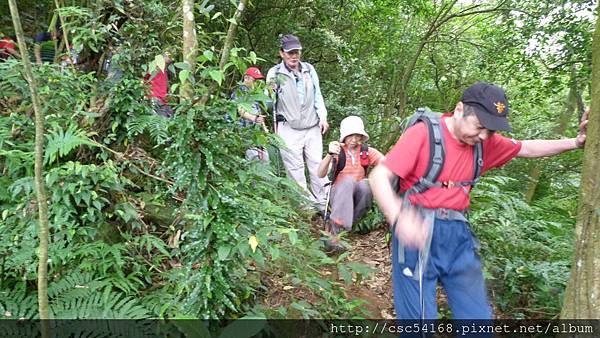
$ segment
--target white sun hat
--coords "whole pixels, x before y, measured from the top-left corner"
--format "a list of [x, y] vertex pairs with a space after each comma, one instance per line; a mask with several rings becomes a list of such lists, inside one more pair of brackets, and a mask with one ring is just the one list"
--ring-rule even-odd
[[339, 142], [343, 142], [346, 137], [353, 134], [359, 134], [365, 136], [364, 141], [368, 141], [369, 137], [364, 128], [363, 122], [361, 118], [357, 116], [348, 116], [341, 121], [340, 126], [340, 137]]

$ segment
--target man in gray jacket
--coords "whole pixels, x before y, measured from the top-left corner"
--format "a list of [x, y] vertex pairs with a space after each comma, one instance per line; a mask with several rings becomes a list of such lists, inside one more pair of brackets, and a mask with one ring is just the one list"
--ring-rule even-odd
[[305, 174], [305, 164], [310, 176], [312, 199], [322, 213], [325, 208], [326, 196], [324, 186], [327, 180], [318, 176], [317, 170], [322, 158], [322, 136], [329, 128], [327, 121], [327, 112], [320, 89], [318, 77], [314, 68], [310, 63], [300, 61], [302, 47], [298, 38], [293, 35], [284, 35], [281, 40], [280, 55], [283, 61], [269, 70], [267, 76], [267, 82], [273, 85], [276, 95], [274, 110], [276, 119], [275, 128], [276, 132], [286, 144], [286, 148], [280, 150], [283, 162], [287, 172], [301, 187], [308, 190]]

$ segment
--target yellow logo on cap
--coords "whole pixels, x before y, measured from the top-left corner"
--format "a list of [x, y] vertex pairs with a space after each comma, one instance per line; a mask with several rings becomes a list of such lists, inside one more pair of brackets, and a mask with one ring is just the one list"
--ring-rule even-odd
[[498, 114], [503, 114], [506, 107], [503, 103], [499, 102], [498, 102], [494, 103], [494, 104], [497, 110]]

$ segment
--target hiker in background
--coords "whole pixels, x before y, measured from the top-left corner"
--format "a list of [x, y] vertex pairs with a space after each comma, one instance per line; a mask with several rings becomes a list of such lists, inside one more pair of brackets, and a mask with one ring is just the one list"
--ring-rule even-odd
[[0, 32], [0, 62], [3, 62], [12, 56], [20, 60], [20, 56], [16, 49], [15, 39], [11, 37], [7, 36]]
[[305, 169], [307, 167], [310, 178], [312, 196], [311, 200], [315, 203], [320, 212], [325, 212], [326, 195], [324, 187], [326, 180], [318, 176], [317, 172], [319, 164], [322, 158], [322, 135], [328, 130], [327, 113], [322, 95], [320, 90], [319, 79], [313, 65], [301, 61], [302, 47], [298, 38], [293, 35], [284, 35], [281, 39], [281, 47], [279, 53], [282, 61], [267, 72], [267, 82], [273, 85], [275, 92], [274, 115], [275, 120], [274, 124], [275, 132], [281, 137], [285, 144], [285, 148], [280, 149], [282, 159], [288, 175], [292, 178], [303, 188], [308, 191]]
[[[243, 77], [243, 81], [236, 92], [231, 94], [231, 98], [234, 100], [242, 100], [244, 95], [250, 94], [255, 87], [255, 82], [264, 79], [263, 75], [257, 67], [249, 67], [246, 71]], [[252, 104], [252, 111], [247, 111], [240, 106], [238, 107], [238, 111], [240, 118], [240, 124], [245, 127], [251, 127], [259, 124], [265, 132], [268, 132], [265, 123], [265, 116], [261, 114], [261, 109], [258, 101], [254, 101]], [[257, 160], [269, 163], [269, 157], [268, 153], [264, 147], [252, 147], [248, 149], [247, 148], [245, 156], [247, 160]]]
[[37, 64], [41, 64], [45, 62], [50, 63], [54, 63], [58, 47], [57, 43], [61, 37], [61, 26], [57, 23], [54, 28], [49, 31], [40, 32], [35, 36], [34, 41], [34, 50], [35, 60]]
[[382, 153], [366, 144], [369, 137], [365, 130], [362, 119], [357, 116], [348, 116], [341, 121], [339, 142], [335, 141], [329, 142], [328, 153], [321, 162], [318, 168], [318, 177], [325, 177], [330, 166], [333, 171], [330, 196], [331, 214], [327, 222], [326, 229], [333, 238], [326, 243], [329, 249], [337, 250], [341, 249], [338, 235], [341, 230], [350, 231], [354, 222], [361, 218], [371, 207], [373, 196], [367, 180], [367, 169], [378, 164], [384, 158]]
[[120, 41], [117, 41], [117, 45], [113, 44], [110, 45], [102, 66], [103, 71], [106, 75], [106, 81], [110, 87], [115, 85], [121, 78], [123, 74], [123, 71], [120, 64], [120, 60], [122, 56], [122, 47]]
[[121, 63], [122, 53], [122, 48], [120, 43], [117, 39], [117, 44], [111, 44], [108, 48], [106, 55], [102, 63], [102, 70], [105, 76], [104, 80], [100, 82], [99, 91], [99, 95], [92, 110], [99, 112], [101, 114], [105, 114], [110, 108], [112, 101], [114, 91], [118, 90], [117, 85], [123, 75], [123, 71]]
[[[504, 137], [495, 131], [511, 131], [508, 120], [509, 105], [503, 89], [495, 85], [481, 82], [468, 87], [455, 107], [453, 115], [447, 114], [437, 118], [437, 127], [430, 122], [416, 123], [407, 129], [379, 166], [372, 171], [370, 178], [374, 196], [392, 228], [392, 277], [395, 309], [398, 319], [437, 319], [436, 287], [438, 280], [443, 284], [454, 319], [492, 319], [492, 310], [487, 297], [481, 262], [477, 252], [478, 244], [469, 226], [465, 213], [470, 203], [469, 192], [478, 179], [478, 174], [502, 166], [515, 157], [526, 157], [531, 158], [549, 156], [584, 147], [586, 137], [587, 113], [583, 116], [578, 136], [570, 139], [550, 140], [530, 140], [518, 141]], [[432, 162], [431, 152], [442, 155], [437, 179], [428, 179]], [[399, 179], [399, 185], [389, 183]]]
[[154, 113], [167, 117], [172, 117], [174, 113], [167, 100], [168, 90], [168, 80], [167, 67], [172, 61], [169, 53], [164, 53], [165, 67], [164, 71], [157, 66], [153, 74], [147, 73], [144, 77], [144, 82], [150, 85], [150, 90], [149, 99], [151, 100]]

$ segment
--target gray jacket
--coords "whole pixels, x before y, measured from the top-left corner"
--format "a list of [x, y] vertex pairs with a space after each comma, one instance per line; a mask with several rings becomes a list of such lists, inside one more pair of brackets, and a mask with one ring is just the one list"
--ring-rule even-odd
[[321, 121], [327, 121], [327, 112], [320, 89], [319, 80], [315, 70], [311, 64], [304, 62], [300, 62], [300, 71], [299, 75], [295, 76], [292, 71], [287, 68], [283, 62], [273, 67], [268, 71], [266, 79], [268, 83], [275, 83], [278, 94], [278, 102], [275, 102], [275, 111], [279, 114], [284, 116], [286, 120], [293, 129], [305, 129], [313, 127]]

